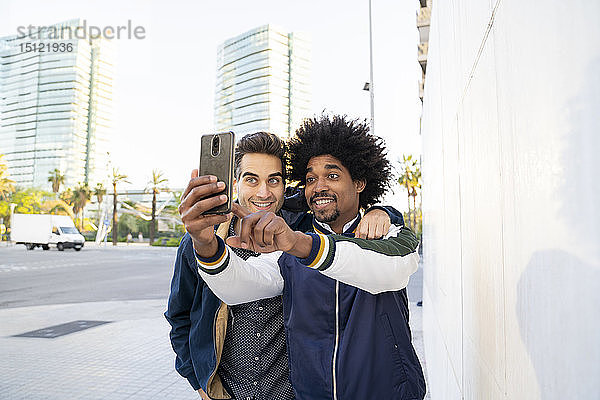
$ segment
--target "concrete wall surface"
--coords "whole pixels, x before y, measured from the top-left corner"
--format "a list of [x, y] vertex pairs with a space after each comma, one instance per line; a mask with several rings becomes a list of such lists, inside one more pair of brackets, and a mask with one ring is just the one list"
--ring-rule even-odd
[[425, 351], [432, 399], [600, 399], [600, 71], [600, 1], [447, 0], [433, 3], [423, 116], [424, 314]]

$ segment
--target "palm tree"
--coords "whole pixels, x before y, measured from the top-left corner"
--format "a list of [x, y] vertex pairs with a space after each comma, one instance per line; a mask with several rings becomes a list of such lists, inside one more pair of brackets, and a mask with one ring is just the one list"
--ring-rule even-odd
[[91, 198], [92, 193], [87, 183], [79, 183], [75, 188], [72, 193], [72, 198], [73, 210], [76, 215], [80, 213], [80, 223], [81, 231], [85, 230], [84, 229], [84, 209], [88, 202]]
[[73, 204], [73, 192], [71, 188], [67, 188], [59, 195], [59, 199], [63, 200], [64, 202], [70, 206], [74, 205]]
[[156, 199], [157, 195], [162, 191], [168, 190], [167, 185], [168, 179], [163, 176], [163, 172], [156, 169], [152, 170], [152, 179], [148, 183], [149, 186], [147, 187], [146, 191], [152, 191], [153, 196], [152, 201], [151, 222], [149, 232], [150, 242], [151, 246], [155, 238], [156, 226]]
[[8, 171], [7, 173], [8, 168], [7, 164], [3, 160], [4, 155], [0, 154], [0, 200], [7, 200], [9, 194], [14, 192], [15, 188], [14, 186], [15, 182], [9, 178]]
[[403, 159], [400, 161], [401, 169], [401, 174], [398, 179], [398, 183], [406, 188], [407, 194], [409, 222], [412, 229], [416, 229], [416, 205], [411, 212], [411, 197], [413, 197], [413, 202], [414, 204], [417, 193], [417, 189], [420, 188], [420, 169], [418, 165], [418, 160], [412, 158], [412, 155], [403, 155]]
[[103, 201], [103, 196], [106, 195], [107, 190], [106, 189], [103, 185], [102, 183], [97, 183], [96, 187], [94, 188], [93, 193], [97, 198], [98, 203], [101, 204]]
[[416, 198], [421, 188], [421, 172], [420, 168], [417, 164], [413, 172], [413, 184], [412, 186], [410, 195], [413, 199], [413, 210], [417, 210], [416, 203]]
[[52, 189], [54, 193], [58, 193], [60, 188], [60, 185], [65, 183], [65, 176], [61, 174], [60, 170], [59, 169], [55, 169], [49, 174], [48, 178], [48, 182], [52, 182]]
[[113, 197], [113, 209], [112, 228], [113, 246], [117, 245], [117, 239], [118, 234], [117, 223], [117, 190], [116, 190], [118, 182], [129, 183], [128, 179], [127, 181], [128, 176], [120, 173], [118, 168], [113, 167], [112, 172]]

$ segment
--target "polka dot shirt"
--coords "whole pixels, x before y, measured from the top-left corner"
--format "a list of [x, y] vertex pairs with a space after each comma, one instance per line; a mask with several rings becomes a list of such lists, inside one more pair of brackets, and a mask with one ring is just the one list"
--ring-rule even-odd
[[[289, 380], [289, 370], [282, 307], [282, 296], [269, 298], [229, 307], [228, 323], [221, 361], [219, 365], [218, 373], [223, 383], [235, 400], [288, 400], [296, 398]], [[244, 249], [232, 248], [237, 255], [245, 260], [260, 254]], [[236, 222], [235, 216], [228, 232], [229, 236], [235, 235], [234, 227]]]

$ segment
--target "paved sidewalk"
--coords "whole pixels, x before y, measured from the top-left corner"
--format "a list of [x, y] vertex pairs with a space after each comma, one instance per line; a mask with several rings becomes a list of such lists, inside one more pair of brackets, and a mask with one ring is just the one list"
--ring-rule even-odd
[[[5, 321], [0, 327], [0, 400], [43, 400], [108, 399], [112, 400], [133, 399], [199, 399], [189, 384], [174, 371], [174, 357], [168, 337], [169, 325], [161, 315], [165, 308], [165, 300], [143, 300], [138, 301], [104, 302], [0, 309], [0, 320]], [[53, 339], [20, 337], [11, 336], [75, 320], [96, 320], [113, 322]]]
[[[106, 399], [110, 400], [133, 399], [145, 400], [156, 399], [199, 399], [198, 395], [174, 369], [174, 354], [170, 346], [168, 335], [170, 327], [162, 315], [166, 307], [166, 299], [154, 300], [110, 301], [8, 308], [0, 309], [0, 376], [0, 400], [73, 400], [78, 399], [95, 400]], [[45, 338], [13, 337], [19, 334], [77, 320], [112, 321], [106, 324], [51, 339]], [[422, 307], [417, 307], [414, 302], [418, 300], [416, 295], [411, 297], [411, 321], [414, 345], [423, 362]]]

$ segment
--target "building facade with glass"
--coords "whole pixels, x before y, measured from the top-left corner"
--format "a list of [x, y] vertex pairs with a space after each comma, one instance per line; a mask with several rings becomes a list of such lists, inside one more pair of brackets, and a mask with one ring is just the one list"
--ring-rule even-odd
[[[106, 180], [111, 126], [114, 62], [114, 48], [112, 43], [102, 38], [89, 38], [79, 39], [68, 33], [80, 26], [80, 20], [76, 19], [37, 30], [26, 35], [0, 38], [0, 153], [6, 155], [10, 177], [21, 187], [49, 188], [48, 175], [56, 168], [65, 176], [65, 186], [72, 186], [80, 182], [92, 184]], [[58, 30], [64, 34], [59, 38], [51, 35]], [[36, 46], [37, 50], [28, 52], [26, 46]], [[64, 43], [63, 47], [52, 48], [55, 43]]]
[[228, 40], [219, 46], [217, 56], [217, 76], [215, 98], [215, 130], [220, 131], [233, 131], [240, 137], [248, 133], [259, 131], [267, 131], [286, 138], [299, 127], [303, 119], [310, 116], [311, 96], [310, 71], [310, 42], [303, 34], [286, 32], [271, 25], [265, 25], [244, 33]]

